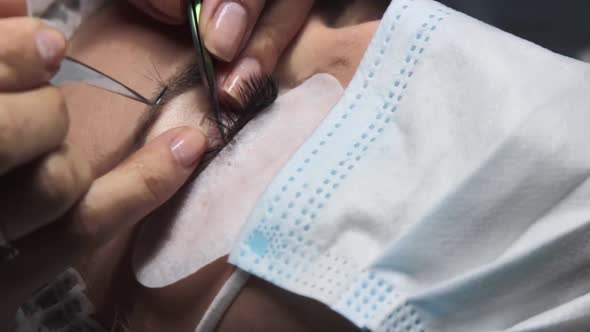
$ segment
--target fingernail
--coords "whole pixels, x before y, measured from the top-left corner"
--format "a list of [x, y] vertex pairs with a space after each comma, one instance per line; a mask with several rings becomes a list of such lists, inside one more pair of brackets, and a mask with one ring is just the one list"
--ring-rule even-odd
[[242, 43], [247, 26], [247, 11], [243, 6], [235, 2], [224, 2], [218, 9], [211, 23], [207, 27], [206, 40], [205, 42], [208, 50], [221, 59], [228, 62], [232, 60], [236, 55]]
[[35, 33], [35, 41], [38, 52], [48, 68], [58, 67], [60, 63], [65, 52], [66, 41], [63, 35], [59, 32], [55, 30], [49, 29], [43, 29]]
[[185, 130], [171, 143], [171, 151], [176, 160], [184, 167], [193, 167], [200, 159], [206, 147], [206, 140], [203, 133], [195, 129], [190, 130]]
[[262, 68], [258, 60], [248, 57], [240, 60], [233, 71], [227, 76], [223, 85], [222, 90], [236, 102], [243, 106], [247, 101], [243, 100], [243, 89], [250, 79], [261, 74]]

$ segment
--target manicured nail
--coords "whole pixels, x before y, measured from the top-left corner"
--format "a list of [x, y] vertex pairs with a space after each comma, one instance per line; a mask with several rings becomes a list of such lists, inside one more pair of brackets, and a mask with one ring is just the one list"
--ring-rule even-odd
[[206, 147], [206, 140], [203, 133], [195, 129], [190, 130], [183, 130], [181, 134], [175, 139], [171, 145], [171, 151], [176, 160], [183, 166], [188, 168], [194, 166], [200, 159]]
[[240, 60], [232, 72], [226, 78], [222, 88], [224, 92], [240, 105], [244, 105], [247, 101], [243, 100], [243, 90], [248, 82], [253, 77], [259, 76], [262, 72], [262, 67], [257, 59], [248, 57]]
[[247, 27], [247, 11], [243, 6], [236, 2], [223, 2], [219, 7], [211, 23], [207, 24], [207, 29], [205, 42], [208, 50], [221, 59], [227, 62], [232, 61], [241, 46]]
[[59, 66], [65, 52], [66, 43], [65, 38], [60, 32], [50, 29], [43, 29], [35, 33], [35, 43], [40, 56], [41, 56], [45, 63], [47, 68], [55, 68]]

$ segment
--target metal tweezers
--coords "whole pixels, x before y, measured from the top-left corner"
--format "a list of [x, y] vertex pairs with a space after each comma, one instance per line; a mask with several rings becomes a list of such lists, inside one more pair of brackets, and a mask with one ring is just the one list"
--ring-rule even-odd
[[148, 99], [139, 93], [111, 77], [93, 68], [70, 57], [66, 57], [62, 63], [60, 68], [55, 76], [50, 81], [51, 84], [59, 86], [67, 82], [76, 82], [83, 83], [103, 89], [126, 97], [148, 105], [154, 105], [160, 102], [159, 96], [154, 102]]
[[[161, 100], [161, 95], [153, 101], [148, 99], [136, 91], [98, 70], [93, 68], [70, 57], [66, 57], [62, 63], [60, 68], [56, 75], [50, 81], [51, 84], [59, 86], [67, 82], [76, 82], [83, 83], [103, 89], [129, 98], [148, 105], [153, 105], [158, 104]], [[209, 93], [210, 99], [217, 124], [221, 126], [221, 118], [219, 102], [219, 98], [217, 90], [214, 66], [211, 56], [205, 47], [199, 29], [199, 25], [200, 13], [202, 4], [202, 0], [189, 0], [189, 20], [195, 48], [197, 52], [197, 56], [204, 83]]]
[[210, 54], [204, 44], [199, 27], [202, 4], [202, 0], [190, 0], [188, 5], [189, 17], [189, 23], [193, 39], [194, 45], [197, 55], [197, 59], [202, 78], [205, 86], [208, 92], [210, 101], [212, 106], [215, 120], [221, 133], [223, 132], [219, 97], [217, 89], [216, 77], [214, 63]]

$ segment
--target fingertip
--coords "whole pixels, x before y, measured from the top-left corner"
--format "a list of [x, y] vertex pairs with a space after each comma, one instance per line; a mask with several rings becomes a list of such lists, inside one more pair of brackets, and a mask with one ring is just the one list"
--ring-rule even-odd
[[214, 56], [226, 62], [232, 61], [238, 53], [246, 35], [252, 24], [249, 21], [249, 17], [247, 9], [240, 3], [227, 1], [222, 3], [216, 11], [211, 23], [207, 25], [206, 30], [204, 30], [204, 41], [207, 48]]
[[66, 40], [64, 35], [60, 32], [54, 29], [43, 27], [35, 33], [34, 39], [37, 50], [47, 69], [52, 71], [58, 68], [65, 54], [66, 46]]
[[67, 42], [65, 36], [57, 30], [43, 24], [40, 19], [29, 17], [20, 17], [16, 18], [0, 19], [0, 50], [0, 90], [16, 91], [35, 87], [47, 82], [59, 67], [66, 51]]
[[205, 152], [207, 147], [207, 140], [205, 135], [201, 130], [187, 127], [179, 128], [175, 137], [170, 144], [170, 150], [174, 158], [179, 165], [185, 168], [192, 168], [196, 166]]
[[205, 135], [198, 129], [186, 127], [181, 127], [169, 130], [157, 137], [135, 153], [113, 170], [93, 182], [88, 193], [78, 206], [75, 214], [77, 221], [76, 232], [86, 238], [98, 239], [102, 243], [111, 239], [118, 230], [135, 224], [161, 205], [178, 191], [190, 176], [207, 148]]

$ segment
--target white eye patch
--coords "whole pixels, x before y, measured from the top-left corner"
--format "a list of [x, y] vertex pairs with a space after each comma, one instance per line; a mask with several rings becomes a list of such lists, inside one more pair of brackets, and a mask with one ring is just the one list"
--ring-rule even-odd
[[325, 74], [318, 74], [301, 85], [278, 98], [276, 102], [250, 123], [237, 135], [234, 141], [220, 153], [195, 181], [189, 185], [171, 202], [158, 211], [141, 228], [134, 254], [133, 264], [137, 279], [145, 286], [155, 288], [167, 286], [194, 273], [211, 262], [229, 253], [243, 224], [246, 220], [260, 195], [290, 157], [305, 141], [329, 112], [344, 92], [337, 79]]

